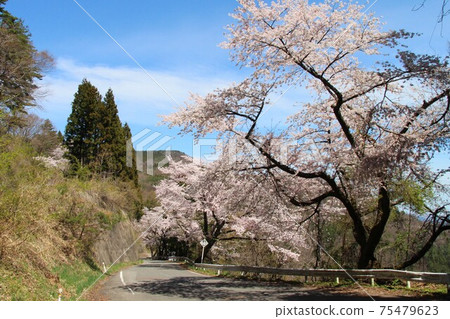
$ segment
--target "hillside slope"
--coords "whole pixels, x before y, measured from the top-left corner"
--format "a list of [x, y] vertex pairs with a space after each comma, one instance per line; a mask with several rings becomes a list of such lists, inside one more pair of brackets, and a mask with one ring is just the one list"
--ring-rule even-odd
[[[85, 180], [65, 177], [63, 171], [55, 167], [46, 167], [42, 161], [36, 159], [34, 151], [29, 144], [20, 138], [0, 135], [0, 300], [56, 300], [58, 288], [63, 288], [69, 299], [77, 294], [77, 289], [71, 289], [63, 279], [68, 271], [72, 274], [80, 272], [76, 278], [85, 278], [89, 272], [96, 276], [101, 272], [98, 268], [102, 261], [96, 260], [93, 247], [103, 234], [113, 230], [121, 223], [131, 220], [135, 209], [140, 209], [138, 191], [128, 183], [117, 180], [96, 178]], [[129, 245], [131, 233], [124, 245]]]

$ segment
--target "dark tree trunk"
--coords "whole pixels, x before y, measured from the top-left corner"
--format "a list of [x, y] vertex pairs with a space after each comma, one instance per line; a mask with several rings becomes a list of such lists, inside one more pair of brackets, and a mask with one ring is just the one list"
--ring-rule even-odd
[[[208, 244], [204, 249], [204, 260], [205, 260], [212, 247], [213, 247], [216, 242], [216, 240], [212, 239], [206, 240], [208, 240]], [[202, 246], [198, 253], [198, 257], [195, 260], [196, 263], [201, 263], [202, 261], [201, 259], [203, 247]]]
[[374, 226], [370, 230], [369, 235], [365, 244], [361, 246], [360, 255], [358, 262], [358, 268], [365, 268], [372, 267], [376, 259], [374, 255], [375, 255], [375, 251], [380, 241], [385, 229], [388, 220], [390, 215], [391, 209], [390, 200], [388, 192], [385, 186], [381, 186], [379, 190], [379, 197], [378, 202], [377, 215]]
[[202, 254], [203, 252], [204, 260], [207, 256], [211, 249], [217, 241], [219, 236], [220, 236], [222, 230], [225, 225], [225, 221], [222, 221], [218, 219], [215, 219], [215, 222], [212, 227], [209, 227], [208, 222], [208, 217], [206, 213], [203, 213], [204, 224], [203, 227], [203, 234], [204, 238], [208, 241], [208, 245], [204, 247], [204, 253], [203, 251], [203, 247], [201, 247], [195, 260], [196, 263], [200, 263]]
[[323, 231], [322, 226], [323, 228], [323, 224], [321, 221], [321, 217], [320, 212], [318, 212], [317, 217], [317, 223], [316, 227], [317, 231], [317, 242], [315, 251], [315, 255], [316, 259], [314, 268], [320, 268], [322, 263], [321, 262], [321, 252], [323, 245], [322, 246], [323, 236]]

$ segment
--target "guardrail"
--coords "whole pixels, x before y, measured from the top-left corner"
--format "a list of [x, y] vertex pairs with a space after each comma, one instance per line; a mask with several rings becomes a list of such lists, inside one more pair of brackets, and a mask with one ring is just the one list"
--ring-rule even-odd
[[[447, 294], [450, 294], [450, 274], [446, 273], [418, 272], [387, 269], [298, 269], [279, 268], [263, 267], [242, 266], [230, 265], [203, 264], [189, 262], [194, 266], [200, 268], [217, 270], [219, 274], [224, 271], [247, 273], [270, 274], [278, 275], [295, 276], [322, 277], [335, 278], [339, 284], [339, 278], [349, 278], [349, 276], [356, 278], [366, 278], [370, 279], [373, 286], [375, 283], [375, 279], [386, 279], [390, 280], [395, 279], [402, 279], [407, 281], [408, 288], [410, 288], [410, 282], [415, 281], [429, 283], [434, 283], [447, 285]], [[185, 259], [179, 259], [182, 260], [189, 261]]]

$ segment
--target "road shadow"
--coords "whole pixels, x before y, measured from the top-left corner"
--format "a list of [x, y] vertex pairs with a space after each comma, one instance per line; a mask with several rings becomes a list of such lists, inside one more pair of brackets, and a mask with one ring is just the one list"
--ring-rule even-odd
[[[147, 293], [147, 294], [185, 299], [208, 300], [229, 300], [252, 301], [350, 301], [371, 301], [372, 299], [366, 295], [361, 295], [338, 292], [332, 292], [328, 290], [313, 289], [277, 282], [257, 282], [249, 280], [212, 277], [178, 277], [173, 279], [149, 281], [133, 284], [121, 287], [121, 289], [127, 290], [131, 289], [135, 292]], [[403, 297], [399, 298], [390, 296], [392, 297], [374, 297], [375, 300], [414, 300], [414, 298]]]
[[183, 270], [184, 268], [180, 265], [176, 263], [173, 263], [165, 261], [150, 261], [150, 262], [143, 264], [137, 266], [137, 267], [142, 268], [156, 268], [160, 269], [179, 270]]

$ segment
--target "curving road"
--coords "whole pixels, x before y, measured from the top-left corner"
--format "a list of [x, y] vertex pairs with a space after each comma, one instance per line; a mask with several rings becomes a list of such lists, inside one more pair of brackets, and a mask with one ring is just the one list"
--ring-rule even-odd
[[[144, 260], [143, 264], [131, 267], [112, 276], [102, 284], [98, 292], [106, 300], [147, 300], [171, 301], [178, 300], [255, 300], [259, 301], [268, 300], [280, 301], [299, 300], [371, 300], [366, 294], [348, 294], [336, 293], [308, 287], [300, 287], [294, 284], [275, 282], [261, 282], [249, 280], [215, 277], [198, 274], [185, 269], [180, 264], [164, 261]], [[384, 299], [377, 296], [377, 300]]]

